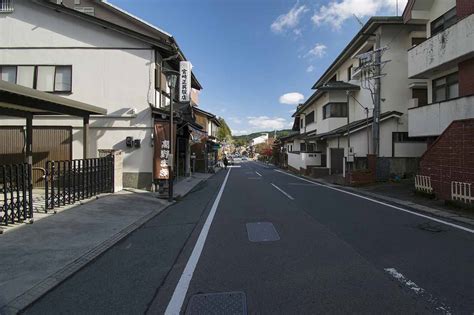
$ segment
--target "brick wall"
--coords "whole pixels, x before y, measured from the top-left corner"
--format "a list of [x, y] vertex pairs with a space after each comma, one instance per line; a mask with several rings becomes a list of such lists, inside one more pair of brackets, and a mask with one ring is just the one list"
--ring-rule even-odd
[[444, 131], [422, 157], [420, 164], [420, 175], [431, 176], [431, 180], [434, 191], [438, 198], [446, 200], [451, 200], [451, 181], [456, 181], [474, 183], [474, 119], [453, 121], [448, 128]]
[[456, 8], [458, 17], [462, 18], [474, 13], [474, 1], [472, 0], [456, 0]]
[[[474, 58], [470, 59], [465, 61], [458, 64], [459, 70], [458, 74], [459, 78], [459, 95], [462, 96], [474, 95]], [[472, 2], [474, 5], [474, 0]]]

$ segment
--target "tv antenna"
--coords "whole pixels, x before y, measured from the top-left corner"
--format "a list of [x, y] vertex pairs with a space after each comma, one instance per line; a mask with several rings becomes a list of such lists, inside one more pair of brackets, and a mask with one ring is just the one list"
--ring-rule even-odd
[[362, 28], [364, 25], [364, 24], [359, 17], [355, 14], [353, 14], [353, 15], [356, 20], [360, 25]]

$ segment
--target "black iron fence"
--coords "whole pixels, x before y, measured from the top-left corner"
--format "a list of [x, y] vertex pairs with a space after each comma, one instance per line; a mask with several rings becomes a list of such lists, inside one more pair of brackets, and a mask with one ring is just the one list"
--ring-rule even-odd
[[5, 165], [0, 165], [0, 202], [1, 206], [0, 217], [0, 224], [6, 225], [24, 221], [33, 217], [32, 204], [32, 187], [31, 183], [32, 173], [31, 165], [24, 163], [23, 164]]
[[108, 156], [100, 158], [60, 161], [47, 161], [46, 165], [45, 184], [45, 211], [69, 204], [101, 194], [99, 193], [113, 192], [114, 174], [114, 161], [112, 156]]

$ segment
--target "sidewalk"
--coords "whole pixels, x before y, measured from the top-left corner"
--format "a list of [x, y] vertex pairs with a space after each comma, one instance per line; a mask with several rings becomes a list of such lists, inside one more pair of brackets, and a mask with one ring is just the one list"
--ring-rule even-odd
[[[116, 243], [162, 211], [170, 205], [167, 201], [156, 198], [154, 193], [135, 190], [125, 190], [115, 194], [106, 195], [90, 202], [73, 206], [65, 210], [38, 220], [33, 224], [25, 224], [0, 235], [0, 314], [13, 314], [24, 308], [87, 264]], [[199, 174], [175, 184], [175, 195], [183, 196], [190, 192], [194, 187], [211, 176], [210, 174]]]
[[468, 224], [474, 227], [474, 212], [472, 211], [459, 209], [446, 205], [444, 201], [436, 199], [431, 199], [427, 197], [419, 195], [414, 192], [414, 179], [401, 180], [400, 182], [384, 182], [362, 187], [354, 187], [335, 185], [329, 183], [325, 181], [312, 178], [307, 178], [326, 185], [333, 186], [366, 196], [385, 201], [405, 207], [409, 207], [418, 211], [444, 218], [464, 224]]

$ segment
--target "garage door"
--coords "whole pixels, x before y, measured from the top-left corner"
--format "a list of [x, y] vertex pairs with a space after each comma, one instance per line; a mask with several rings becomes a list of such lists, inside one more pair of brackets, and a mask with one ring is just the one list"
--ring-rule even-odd
[[[72, 127], [33, 127], [33, 167], [38, 168], [44, 168], [47, 160], [70, 160], [72, 157]], [[24, 148], [25, 140], [25, 132], [22, 126], [11, 126], [6, 127], [0, 127], [0, 164], [15, 164], [24, 162], [25, 154]], [[41, 186], [42, 182], [41, 177], [44, 173], [39, 170], [33, 170], [33, 177], [35, 186]]]

